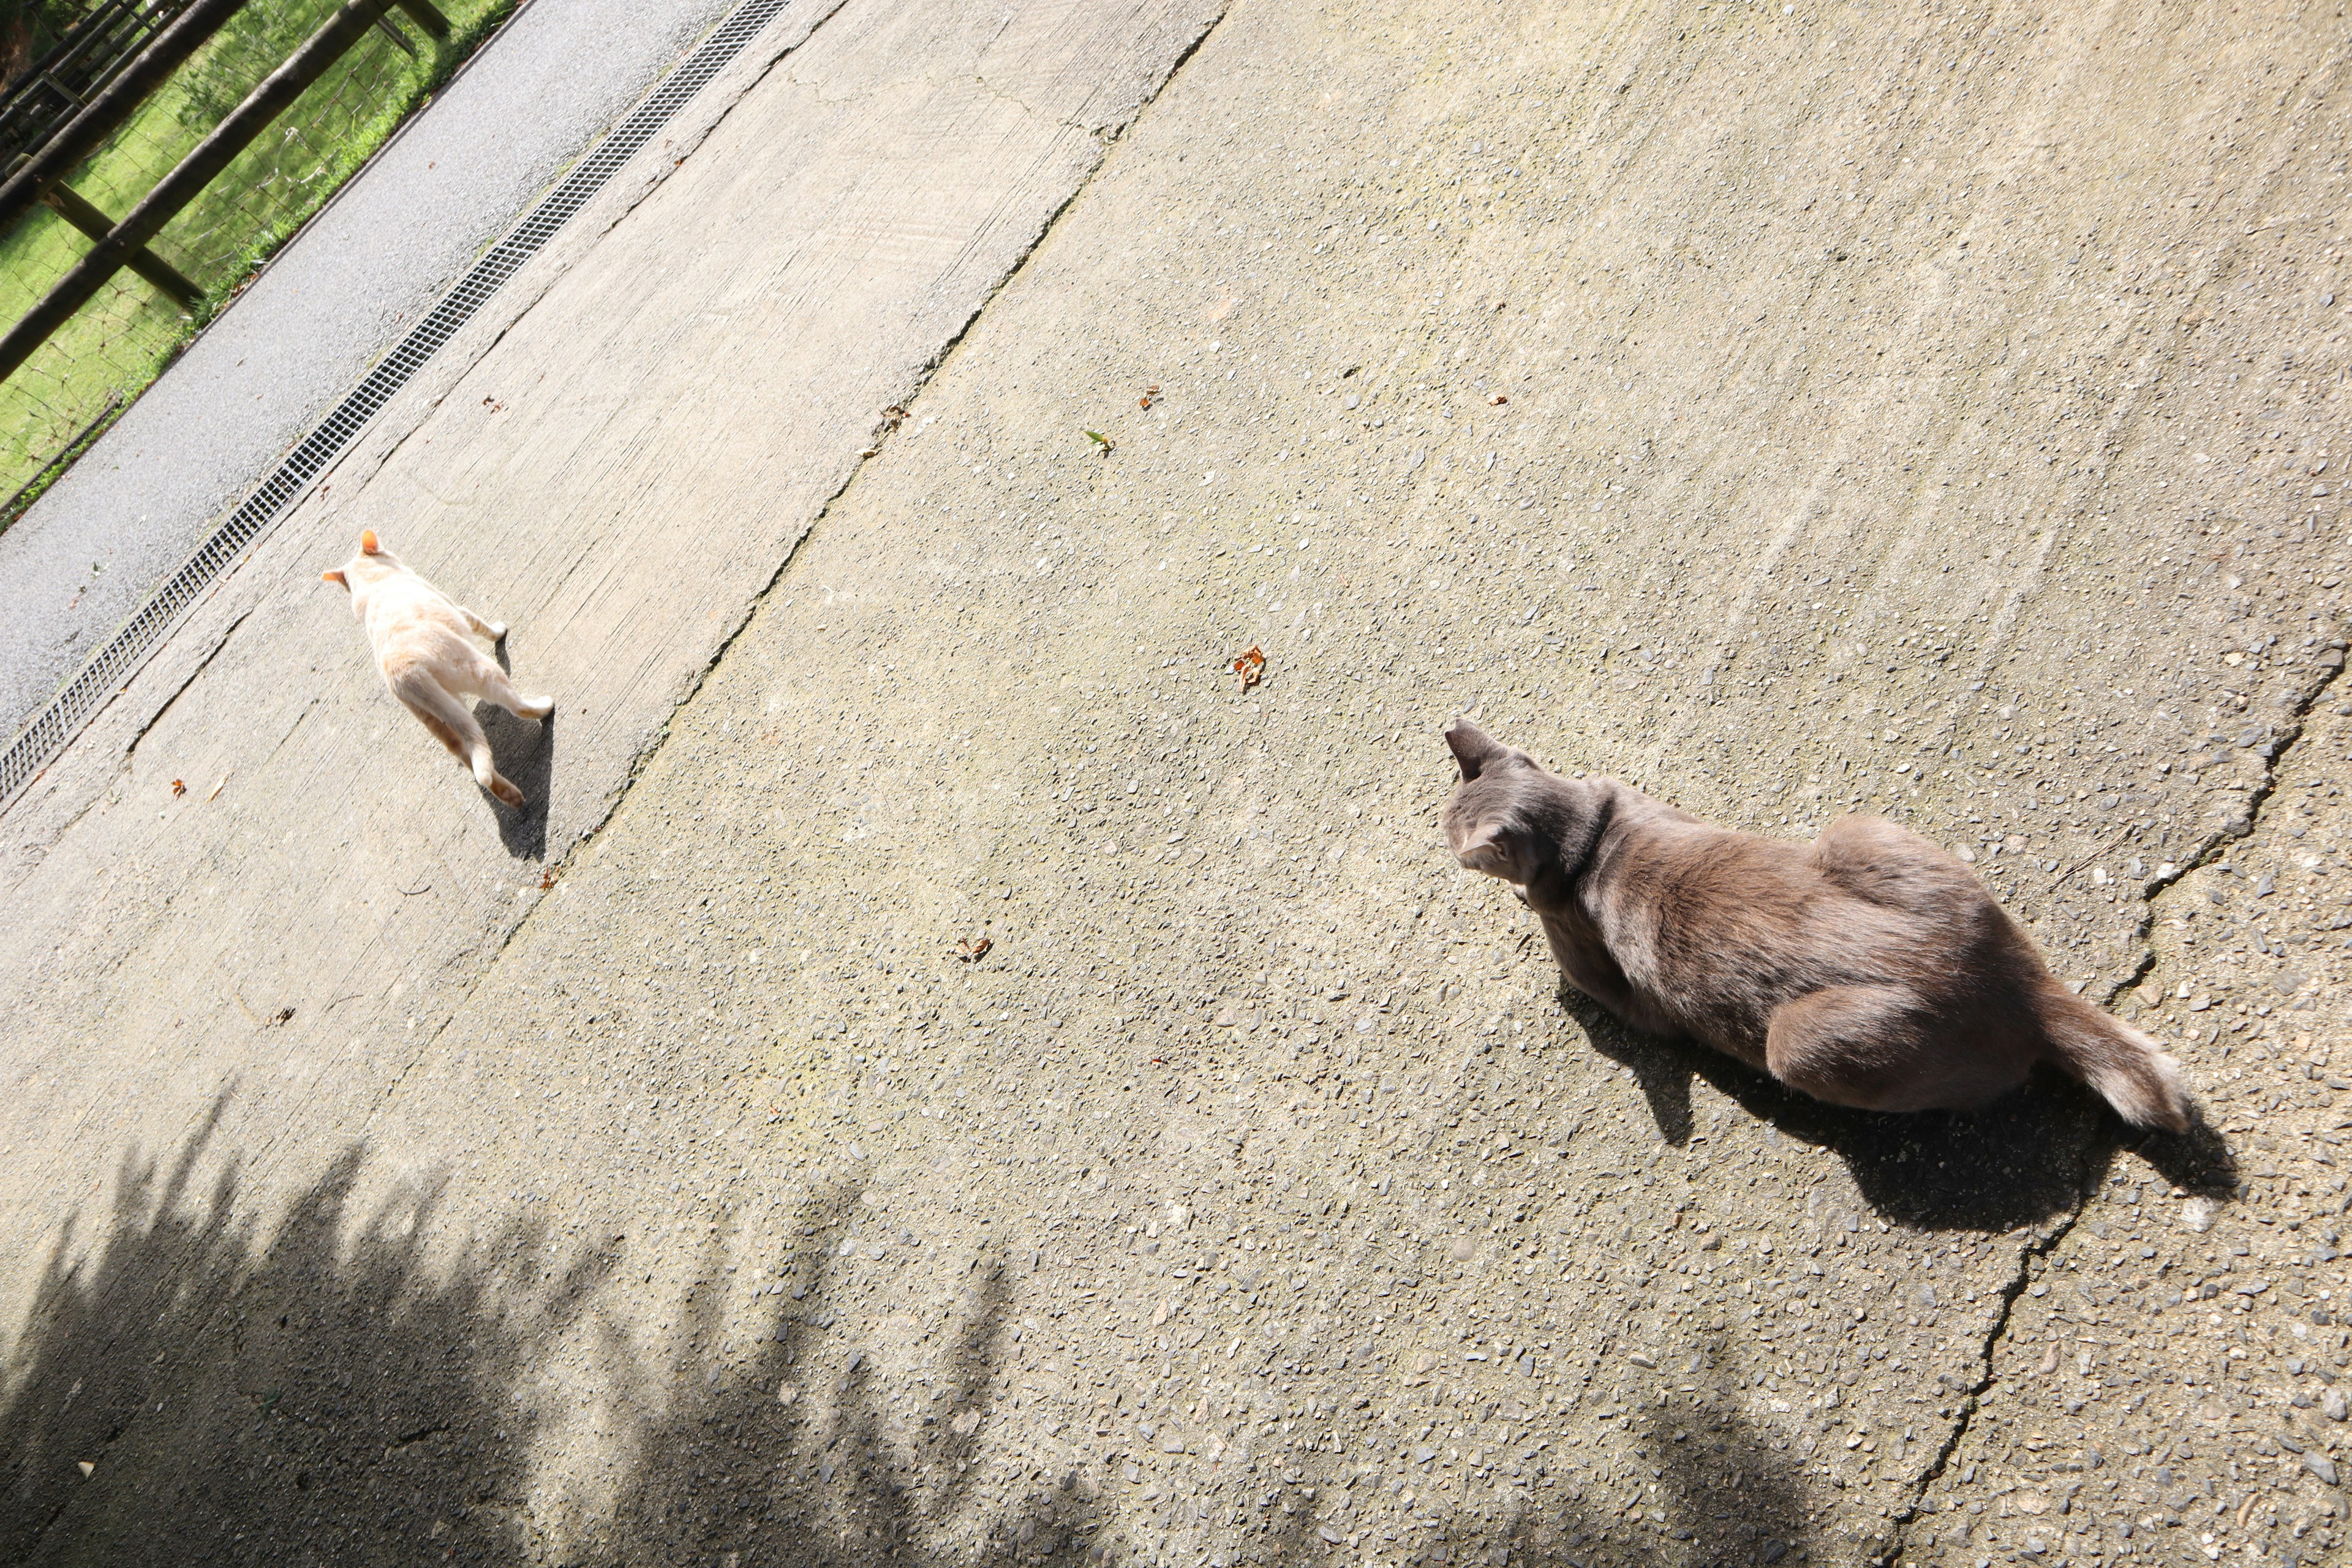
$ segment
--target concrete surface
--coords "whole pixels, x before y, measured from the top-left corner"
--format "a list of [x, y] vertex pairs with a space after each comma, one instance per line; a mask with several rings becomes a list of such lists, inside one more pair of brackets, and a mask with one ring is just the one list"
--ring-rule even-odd
[[[849, 4], [570, 243], [236, 579], [8, 818], [7, 1249], [5, 1437], [12, 1557], [601, 1563], [2326, 1563], [2343, 1552], [2347, 859], [2340, 513], [2345, 22], [2315, 11], [1631, 9], [1532, 16], [1398, 1], [1307, 8], [1243, 0], [1185, 57], [1206, 16], [1016, 9], [1008, 24]], [[1561, 1005], [1531, 921], [1437, 845], [1454, 711], [1568, 767], [1604, 769], [1740, 826], [1801, 834], [1849, 806], [1887, 811], [1968, 855], [2066, 975], [2174, 1043], [2209, 1121], [2191, 1139], [2137, 1139], [2055, 1081], [1972, 1117], [1854, 1116]], [[515, 632], [515, 668], [566, 695], [550, 738], [502, 735], [548, 816], [516, 830], [377, 691], [342, 607], [305, 581], [365, 524]], [[1225, 665], [1256, 645], [1267, 677], [1244, 691]]]
[[734, 5], [731, 0], [531, 0], [185, 353], [68, 474], [0, 538], [0, 731], [12, 735], [200, 543], [213, 524], [245, 496], [499, 236]]

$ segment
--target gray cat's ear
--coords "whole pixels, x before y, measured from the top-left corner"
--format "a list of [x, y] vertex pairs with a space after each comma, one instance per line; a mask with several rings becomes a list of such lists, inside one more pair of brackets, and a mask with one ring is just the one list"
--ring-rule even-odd
[[1466, 720], [1459, 719], [1444, 734], [1466, 782], [1476, 779], [1486, 768], [1500, 762], [1508, 756], [1508, 749], [1501, 745]]
[[1456, 850], [1458, 861], [1464, 868], [1496, 877], [1516, 885], [1527, 880], [1520, 867], [1518, 835], [1492, 826], [1482, 828]]

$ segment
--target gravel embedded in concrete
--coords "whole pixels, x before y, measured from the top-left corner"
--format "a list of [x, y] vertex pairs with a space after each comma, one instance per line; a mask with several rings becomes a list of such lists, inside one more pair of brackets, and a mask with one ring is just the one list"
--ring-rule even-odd
[[[2341, 1550], [2341, 1300], [2342, 945], [2340, 514], [2315, 489], [2344, 336], [2309, 287], [2341, 254], [2329, 203], [2341, 111], [2274, 77], [2308, 31], [2262, 16], [2196, 45], [2072, 13], [2012, 21], [1754, 11], [1469, 18], [1402, 3], [1343, 13], [1241, 5], [1210, 32], [950, 350], [845, 486], [626, 772], [604, 748], [559, 779], [552, 878], [403, 819], [352, 852], [465, 889], [429, 917], [481, 946], [310, 999], [279, 1026], [212, 1004], [146, 1127], [186, 1126], [243, 1070], [220, 1146], [177, 1135], [199, 1173], [249, 1158], [255, 1192], [124, 1203], [93, 1278], [170, 1277], [191, 1252], [227, 1282], [116, 1356], [35, 1334], [51, 1393], [95, 1368], [129, 1419], [92, 1483], [251, 1485], [301, 1545], [360, 1513], [488, 1554], [571, 1560], [1705, 1563], [2281, 1559]], [[1887, 811], [1967, 856], [2070, 979], [2174, 1044], [2213, 1125], [2193, 1140], [2137, 1140], [2055, 1080], [1972, 1116], [1864, 1118], [1798, 1100], [1707, 1054], [1633, 1037], [1569, 1002], [1520, 907], [1442, 853], [1443, 721], [1461, 711], [1559, 766], [1607, 770], [1738, 826], [1801, 835], [1849, 807]], [[174, 905], [135, 930], [50, 875], [44, 930], [136, 965], [190, 948]], [[577, 432], [552, 399], [514, 424], [441, 416], [466, 474]], [[432, 813], [487, 812], [388, 722], [377, 763]], [[58, 803], [50, 859], [93, 867], [133, 814]], [[54, 1038], [137, 1045], [80, 995], [18, 992]], [[144, 847], [141, 884], [202, 906], [215, 862]], [[121, 775], [145, 813], [188, 721], [165, 719]], [[362, 485], [336, 522], [435, 476], [416, 442]], [[744, 526], [739, 493], [684, 481], [659, 498], [717, 531]], [[485, 365], [525, 364], [578, 298], [557, 288]], [[288, 902], [248, 938], [309, 952], [335, 911]], [[11, 1222], [31, 1258], [89, 1205], [53, 1199]], [[752, 408], [712, 411], [714, 440], [786, 439]], [[262, 661], [236, 634], [184, 702]], [[44, 1144], [114, 1159], [125, 1121]], [[237, 1231], [293, 1204], [298, 1222], [274, 1251]], [[334, 687], [322, 722], [358, 723], [378, 695]], [[27, 1147], [43, 1089], [29, 1071], [6, 1141]], [[58, 1274], [49, 1299], [87, 1313], [114, 1301]], [[559, 540], [589, 572], [646, 566]]]

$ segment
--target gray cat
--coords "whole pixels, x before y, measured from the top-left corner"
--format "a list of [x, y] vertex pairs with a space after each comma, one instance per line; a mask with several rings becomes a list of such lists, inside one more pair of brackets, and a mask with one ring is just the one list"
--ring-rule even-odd
[[2090, 1085], [2128, 1122], [2181, 1132], [2189, 1121], [2177, 1064], [2156, 1042], [2079, 999], [2053, 977], [2032, 943], [1964, 866], [1934, 845], [1878, 816], [1844, 816], [1805, 845], [1715, 827], [1610, 778], [1568, 779], [1460, 721], [1445, 733], [1463, 776], [1443, 816], [1447, 841], [1463, 866], [1505, 879], [1538, 916], [1567, 980], [1630, 1026], [1658, 1036], [1697, 1039], [1823, 1101], [1877, 1111], [1977, 1108], [2006, 1093], [2045, 1060]]

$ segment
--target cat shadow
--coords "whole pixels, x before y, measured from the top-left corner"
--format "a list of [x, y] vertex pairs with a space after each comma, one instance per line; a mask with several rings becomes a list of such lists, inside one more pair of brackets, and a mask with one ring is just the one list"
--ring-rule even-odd
[[545, 859], [554, 749], [553, 713], [541, 721], [521, 719], [490, 702], [477, 704], [476, 714], [491, 746], [499, 771], [525, 795], [524, 805], [515, 809], [493, 803], [502, 842], [510, 855], [519, 859], [541, 860]]
[[[553, 757], [552, 711], [544, 721], [526, 721], [492, 703], [478, 703], [476, 711], [500, 770], [526, 797], [521, 808], [506, 808], [492, 802], [502, 841], [510, 855], [520, 859], [544, 860]], [[511, 658], [503, 637], [493, 646], [492, 654], [502, 671], [512, 677]]]
[[2185, 1135], [2153, 1133], [2124, 1124], [2085, 1088], [2048, 1072], [1992, 1104], [1976, 1110], [1887, 1113], [1856, 1110], [1815, 1100], [1706, 1047], [1634, 1035], [1580, 993], [1564, 991], [1559, 1000], [1597, 1052], [1632, 1070], [1664, 1139], [1682, 1146], [1693, 1136], [1692, 1082], [1700, 1079], [1781, 1134], [1832, 1152], [1846, 1163], [1864, 1199], [1886, 1220], [1915, 1229], [2006, 1230], [2074, 1212], [2123, 1150], [2137, 1153], [2174, 1185], [2200, 1195], [2225, 1199], [2239, 1191], [2239, 1170], [2224, 1137], [2198, 1113]]
[[2188, 1194], [2221, 1201], [2242, 1195], [2245, 1185], [2242, 1171], [2223, 1132], [2207, 1120], [2202, 1107], [2190, 1102], [2189, 1129], [2181, 1135], [2124, 1127], [2110, 1115], [2104, 1120], [2116, 1132], [2118, 1147], [2138, 1155], [2174, 1186]]

